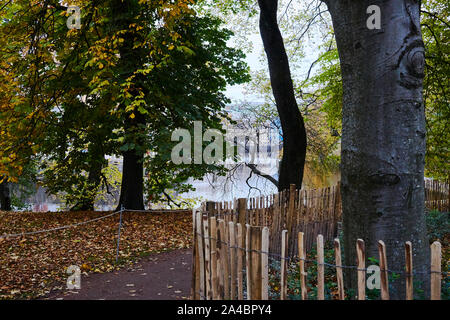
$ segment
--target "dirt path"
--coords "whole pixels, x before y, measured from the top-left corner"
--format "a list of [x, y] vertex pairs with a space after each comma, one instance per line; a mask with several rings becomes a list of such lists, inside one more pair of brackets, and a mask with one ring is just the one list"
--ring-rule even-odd
[[192, 253], [190, 249], [185, 249], [152, 255], [131, 266], [121, 270], [109, 273], [99, 274], [91, 274], [87, 276], [81, 275], [81, 290], [70, 290], [53, 294], [46, 298], [52, 300], [56, 299], [61, 300], [163, 300], [188, 299], [190, 294], [191, 280], [191, 269]]

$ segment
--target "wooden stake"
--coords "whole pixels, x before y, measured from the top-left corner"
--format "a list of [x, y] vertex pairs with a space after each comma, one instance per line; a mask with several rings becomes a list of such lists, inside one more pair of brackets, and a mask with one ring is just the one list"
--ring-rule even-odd
[[282, 231], [281, 240], [281, 279], [280, 288], [281, 292], [280, 297], [281, 300], [285, 300], [287, 295], [287, 261], [286, 259], [288, 255], [287, 249], [288, 239], [288, 233], [287, 229]]
[[358, 272], [357, 270], [358, 286], [358, 300], [365, 300], [365, 290], [366, 284], [365, 277], [366, 273], [365, 268], [365, 249], [364, 240], [360, 239], [358, 239], [356, 244], [357, 258], [357, 264]]
[[344, 300], [345, 298], [344, 288], [343, 277], [342, 262], [341, 251], [340, 240], [336, 238], [334, 241], [335, 255], [336, 270], [338, 289], [338, 294], [339, 300]]
[[[243, 226], [246, 224], [246, 219], [247, 203], [247, 199], [243, 198], [239, 198], [238, 201], [238, 220], [242, 227]], [[238, 244], [242, 247], [244, 245], [243, 241], [241, 244]]]
[[229, 268], [229, 264], [227, 252], [227, 244], [230, 244], [227, 240], [226, 233], [226, 225], [224, 220], [220, 220], [219, 222], [219, 226], [220, 236], [221, 241], [226, 242], [221, 244], [221, 270], [223, 273], [224, 300], [225, 299], [227, 300], [230, 299], [230, 287]]
[[231, 290], [230, 297], [232, 300], [236, 299], [236, 277], [237, 273], [236, 258], [236, 245], [235, 226], [234, 224], [231, 220], [229, 223], [229, 237], [230, 251], [229, 249], [230, 254], [230, 258], [231, 280]]
[[406, 300], [413, 300], [413, 271], [412, 250], [412, 244], [410, 241], [406, 241], [408, 242], [405, 242], [405, 250], [406, 272]]
[[299, 262], [300, 274], [301, 288], [301, 292], [302, 300], [307, 300], [308, 296], [307, 295], [307, 287], [306, 283], [307, 273], [305, 269], [306, 249], [304, 241], [304, 233], [299, 231], [298, 236], [298, 248]]
[[262, 237], [261, 236], [262, 232], [262, 228], [254, 226], [250, 227], [250, 264], [251, 290], [251, 294], [252, 300], [260, 300], [262, 295], [261, 279], [262, 277], [261, 252]]
[[199, 238], [197, 242], [198, 246], [197, 248], [199, 256], [199, 264], [200, 284], [199, 289], [200, 299], [205, 299], [205, 277], [204, 262], [205, 264], [204, 255], [203, 242], [204, 235], [202, 227], [202, 213], [197, 211], [196, 216], [196, 225], [197, 231]]
[[246, 223], [246, 237], [245, 241], [246, 255], [246, 274], [247, 296], [247, 300], [251, 300], [252, 298], [251, 294], [252, 290], [251, 285], [250, 266], [250, 259], [251, 261], [250, 252], [250, 225]]
[[[238, 292], [238, 300], [243, 300], [243, 259], [245, 256], [245, 250], [241, 249], [238, 249], [237, 252], [238, 253], [237, 258], [237, 262]], [[242, 226], [239, 222], [237, 225], [237, 243], [240, 244], [244, 242], [242, 240], [243, 238]], [[240, 245], [239, 246], [240, 248], [244, 248]]]
[[262, 241], [261, 250], [263, 253], [261, 254], [262, 276], [262, 283], [261, 281], [262, 292], [261, 299], [264, 300], [268, 300], [269, 280], [269, 258], [268, 254], [269, 250], [269, 231], [268, 227], [264, 227], [262, 231]]
[[379, 257], [380, 269], [380, 273], [381, 295], [381, 299], [384, 300], [389, 300], [389, 296], [388, 275], [388, 270], [386, 254], [386, 247], [383, 241], [379, 239], [378, 244]]
[[205, 215], [202, 217], [203, 221], [203, 225], [204, 245], [204, 254], [205, 276], [205, 298], [208, 300], [212, 300], [211, 279], [210, 253], [210, 237], [209, 230], [208, 217], [209, 216]]
[[323, 235], [319, 234], [317, 237], [317, 268], [318, 272], [317, 287], [317, 299], [319, 300], [323, 300], [325, 299], [324, 292], [324, 250]]
[[199, 291], [200, 283], [199, 263], [198, 246], [198, 238], [196, 224], [196, 211], [194, 208], [192, 213], [193, 229], [193, 251], [192, 272], [192, 276], [191, 295], [195, 301], [200, 299]]
[[441, 300], [441, 246], [440, 242], [436, 241], [431, 245], [431, 300]]
[[211, 281], [212, 299], [216, 300], [220, 299], [219, 292], [218, 274], [217, 265], [217, 222], [215, 217], [211, 217], [209, 220], [210, 231], [211, 243], [210, 241], [211, 269]]

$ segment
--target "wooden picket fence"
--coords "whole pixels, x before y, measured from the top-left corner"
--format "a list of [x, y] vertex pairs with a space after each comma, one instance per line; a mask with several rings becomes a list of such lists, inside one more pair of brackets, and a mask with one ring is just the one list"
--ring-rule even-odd
[[[318, 234], [324, 235], [326, 241], [331, 241], [336, 237], [338, 230], [338, 225], [341, 220], [341, 202], [339, 186], [308, 190], [296, 190], [295, 185], [291, 185], [289, 189], [273, 195], [247, 199], [243, 198], [233, 202], [205, 202], [201, 209], [203, 213], [211, 217], [222, 219], [227, 223], [231, 222], [238, 223], [244, 226], [248, 224], [253, 226], [268, 227], [271, 235], [269, 245], [271, 252], [281, 254], [281, 240], [278, 236], [284, 229], [288, 230], [289, 235], [304, 231], [306, 236], [305, 243], [308, 250], [312, 247]], [[296, 237], [290, 237], [289, 250], [289, 255], [294, 256], [297, 249], [297, 241]]]
[[449, 182], [444, 182], [433, 180], [425, 180], [425, 204], [428, 209], [435, 209], [444, 212], [450, 212], [450, 193]]
[[[305, 235], [305, 246], [308, 251], [314, 244], [318, 234], [322, 234], [326, 242], [332, 241], [337, 235], [342, 216], [342, 206], [340, 194], [340, 184], [332, 187], [307, 190], [296, 190], [295, 185], [291, 185], [289, 189], [273, 195], [245, 199], [245, 198], [227, 202], [207, 202], [203, 204], [202, 211], [210, 217], [214, 216], [219, 219], [223, 219], [227, 223], [231, 221], [244, 225], [249, 224], [253, 226], [268, 227], [270, 232], [269, 248], [273, 253], [281, 254], [281, 240], [278, 236], [282, 230], [288, 230], [289, 241], [288, 252], [289, 256], [294, 256], [298, 249], [297, 238], [291, 236], [302, 231]], [[425, 204], [428, 209], [436, 209], [442, 211], [449, 211], [450, 196], [448, 183], [431, 180], [425, 180]]]
[[[229, 221], [202, 213], [202, 211], [194, 210], [193, 215], [194, 224], [193, 229], [194, 235], [192, 279], [192, 298], [210, 300], [244, 300], [269, 300], [269, 259], [278, 259], [281, 265], [280, 299], [287, 299], [287, 280], [289, 236], [288, 230], [282, 230], [278, 235], [281, 240], [281, 255], [275, 254], [269, 248], [270, 230], [268, 226], [254, 226], [233, 221]], [[317, 266], [317, 300], [325, 300], [325, 265], [335, 267], [338, 289], [338, 299], [345, 299], [343, 276], [343, 267], [341, 256], [341, 247], [338, 239], [334, 239], [335, 257], [335, 265], [325, 264], [324, 257], [324, 236], [320, 234], [316, 237], [317, 254], [315, 262]], [[431, 300], [439, 300], [441, 295], [441, 245], [438, 241], [431, 244]], [[356, 269], [358, 281], [358, 289], [357, 298], [363, 301], [366, 297], [366, 273], [364, 241], [358, 238], [356, 245], [357, 251], [357, 265], [349, 267]], [[306, 271], [305, 262], [311, 262], [306, 259], [306, 245], [304, 232], [299, 232], [295, 234], [298, 245], [298, 265], [302, 299], [307, 299]], [[380, 269], [381, 299], [389, 300], [389, 288], [388, 283], [389, 273], [386, 256], [386, 248], [383, 241], [378, 241]], [[413, 300], [413, 276], [412, 247], [411, 242], [405, 242], [406, 268], [406, 300]]]

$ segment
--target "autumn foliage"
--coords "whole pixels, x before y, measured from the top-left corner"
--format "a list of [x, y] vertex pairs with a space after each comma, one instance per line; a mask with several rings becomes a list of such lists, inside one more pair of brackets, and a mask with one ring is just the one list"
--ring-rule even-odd
[[[119, 261], [116, 265], [116, 250], [119, 220], [118, 214], [102, 220], [63, 230], [50, 232], [31, 236], [0, 239], [0, 299], [23, 298], [35, 298], [46, 295], [53, 290], [66, 289], [67, 268], [72, 265], [80, 266], [82, 272], [93, 273], [101, 273], [111, 271], [134, 261], [151, 253], [155, 253], [176, 249], [189, 248], [192, 236], [191, 211], [177, 211], [168, 213], [136, 213], [127, 212], [123, 214], [123, 223], [121, 232]], [[106, 215], [108, 213], [86, 212], [34, 213], [28, 212], [20, 213], [6, 212], [0, 212], [0, 235], [41, 230], [77, 223]]]

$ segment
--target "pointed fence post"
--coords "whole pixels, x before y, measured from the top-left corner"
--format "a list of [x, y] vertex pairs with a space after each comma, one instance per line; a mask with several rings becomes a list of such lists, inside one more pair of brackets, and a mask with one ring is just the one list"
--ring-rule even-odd
[[383, 241], [379, 239], [378, 243], [379, 259], [380, 269], [380, 273], [381, 295], [381, 299], [384, 300], [389, 300], [389, 296], [388, 275], [388, 270], [386, 254], [386, 247]]
[[358, 239], [356, 244], [357, 258], [357, 269], [358, 295], [358, 300], [365, 300], [365, 295], [366, 281], [365, 277], [366, 273], [365, 266], [365, 247], [364, 240], [360, 239]]
[[210, 235], [210, 245], [211, 267], [211, 280], [212, 300], [218, 300], [219, 298], [218, 272], [217, 265], [218, 265], [217, 256], [217, 224], [216, 217], [209, 217]]
[[317, 237], [317, 270], [318, 275], [317, 284], [317, 299], [319, 300], [323, 300], [325, 299], [324, 292], [324, 250], [323, 235], [319, 234]]
[[431, 245], [431, 300], [441, 300], [441, 257], [442, 259], [441, 252], [441, 246], [440, 242], [436, 241]]
[[412, 243], [408, 240], [405, 244], [405, 251], [406, 271], [406, 300], [413, 300], [413, 271], [412, 250]]
[[262, 289], [261, 299], [264, 300], [268, 300], [269, 278], [269, 254], [268, 256], [269, 248], [269, 231], [268, 227], [264, 227], [262, 231], [261, 261], [262, 267], [262, 277], [261, 281], [262, 281], [261, 285]]
[[344, 300], [345, 298], [344, 290], [343, 275], [342, 262], [341, 251], [340, 240], [336, 238], [334, 241], [335, 254], [336, 272], [338, 288], [338, 294], [339, 300]]
[[307, 295], [307, 284], [306, 286], [307, 273], [305, 268], [306, 250], [304, 238], [304, 234], [303, 232], [299, 232], [298, 237], [298, 248], [300, 276], [301, 286], [301, 292], [302, 300], [307, 300], [308, 296]]
[[245, 252], [244, 247], [240, 244], [244, 243], [243, 238], [243, 233], [242, 226], [239, 222], [237, 225], [237, 242], [239, 247], [237, 251], [238, 255], [237, 256], [237, 261], [238, 293], [238, 300], [243, 300], [243, 263], [245, 256]]
[[287, 296], [287, 270], [288, 244], [288, 233], [287, 229], [282, 231], [281, 240], [281, 269], [280, 298], [281, 300], [285, 300]]
[[212, 300], [212, 291], [211, 286], [212, 288], [211, 280], [210, 249], [210, 239], [209, 228], [208, 217], [209, 216], [205, 215], [201, 218], [203, 219], [204, 251], [204, 265], [205, 271], [204, 269], [205, 281], [205, 299], [208, 300]]

